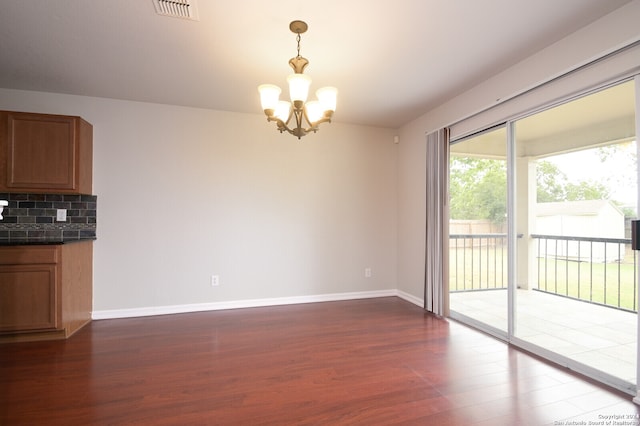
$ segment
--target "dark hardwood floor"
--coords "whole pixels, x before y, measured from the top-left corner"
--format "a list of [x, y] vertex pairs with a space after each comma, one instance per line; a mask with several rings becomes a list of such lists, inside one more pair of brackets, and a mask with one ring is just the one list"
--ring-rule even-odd
[[202, 425], [317, 424], [518, 425], [568, 424], [562, 420], [606, 422], [608, 416], [630, 416], [627, 424], [637, 425], [638, 406], [631, 402], [631, 397], [598, 385], [568, 371], [556, 367], [458, 323], [435, 318], [398, 297], [246, 309], [128, 319], [95, 321], [65, 341], [20, 343], [0, 345], [0, 425]]

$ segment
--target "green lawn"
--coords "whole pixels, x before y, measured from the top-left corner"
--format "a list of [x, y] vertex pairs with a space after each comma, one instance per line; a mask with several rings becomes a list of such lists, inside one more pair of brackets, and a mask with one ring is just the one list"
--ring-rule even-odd
[[475, 246], [472, 251], [470, 247], [457, 249], [453, 248], [450, 251], [449, 266], [450, 274], [450, 291], [457, 291], [487, 289], [507, 288], [507, 253], [506, 248], [499, 246], [497, 247], [483, 247], [481, 249]]
[[610, 263], [593, 263], [548, 259], [545, 266], [545, 259], [539, 259], [539, 288], [546, 291], [603, 304], [636, 311], [637, 286], [634, 285], [634, 273], [633, 256], [630, 262]]

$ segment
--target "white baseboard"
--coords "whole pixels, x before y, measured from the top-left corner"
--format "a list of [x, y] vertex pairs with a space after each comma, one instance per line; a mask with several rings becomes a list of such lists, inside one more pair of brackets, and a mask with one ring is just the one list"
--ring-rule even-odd
[[[92, 313], [92, 319], [96, 320], [150, 316], [207, 311], [283, 305], [359, 299], [398, 296], [413, 303], [415, 303], [411, 298], [418, 300], [412, 296], [394, 289], [386, 290], [359, 292], [337, 293], [306, 296], [260, 299], [255, 299], [232, 301], [205, 303], [181, 305], [174, 305], [113, 310], [97, 310]], [[419, 301], [418, 305], [422, 305]]]
[[424, 303], [423, 299], [421, 299], [410, 294], [402, 291], [400, 290], [396, 290], [396, 295], [401, 298], [416, 305], [420, 307], [424, 307]]

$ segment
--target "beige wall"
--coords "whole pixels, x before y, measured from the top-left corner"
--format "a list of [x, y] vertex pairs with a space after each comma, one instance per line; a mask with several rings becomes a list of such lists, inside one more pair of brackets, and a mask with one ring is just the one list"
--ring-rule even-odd
[[[324, 125], [319, 132], [300, 141], [276, 132], [260, 113], [252, 115], [105, 99], [0, 89], [0, 109], [81, 115], [94, 125], [94, 192], [98, 197], [98, 239], [95, 244], [94, 310], [113, 311], [171, 307], [244, 300], [250, 305], [255, 300], [398, 289], [402, 295], [421, 300], [424, 275], [425, 133], [470, 116], [639, 38], [640, 0], [626, 6], [396, 130], [337, 124]], [[210, 287], [210, 275], [220, 275], [220, 287]], [[372, 268], [372, 278], [363, 276], [366, 267]], [[393, 143], [393, 135], [399, 135], [399, 145]], [[481, 126], [482, 119], [470, 126]]]
[[[94, 192], [98, 197], [98, 238], [95, 243], [94, 311], [136, 310], [141, 308], [185, 306], [218, 302], [308, 296], [353, 292], [369, 292], [396, 288], [396, 149], [391, 130], [333, 123], [324, 125], [320, 131], [299, 141], [290, 135], [282, 135], [259, 113], [253, 115], [105, 99], [0, 89], [0, 109], [80, 115], [94, 125]], [[210, 287], [210, 275], [220, 275], [220, 287]], [[365, 278], [364, 268], [372, 269], [372, 277]]]

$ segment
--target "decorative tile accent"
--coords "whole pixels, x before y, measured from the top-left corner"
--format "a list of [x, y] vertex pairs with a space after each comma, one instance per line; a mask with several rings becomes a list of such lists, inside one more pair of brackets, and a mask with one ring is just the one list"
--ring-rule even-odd
[[[96, 238], [97, 214], [97, 195], [51, 194], [0, 193], [0, 199], [8, 200], [8, 206], [4, 208], [3, 215], [4, 219], [0, 221], [0, 243], [23, 242], [60, 242]], [[56, 221], [57, 209], [67, 209], [67, 220], [63, 222]]]

